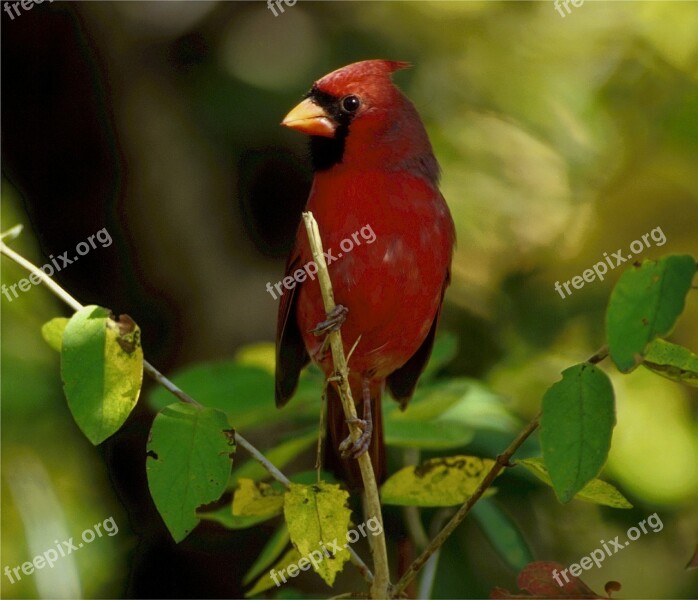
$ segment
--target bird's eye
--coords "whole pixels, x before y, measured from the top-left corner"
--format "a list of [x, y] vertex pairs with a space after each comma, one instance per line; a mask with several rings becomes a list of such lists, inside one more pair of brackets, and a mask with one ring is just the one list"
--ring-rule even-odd
[[360, 107], [361, 103], [359, 97], [353, 95], [349, 95], [344, 97], [341, 101], [342, 110], [348, 113], [352, 113], [356, 111]]

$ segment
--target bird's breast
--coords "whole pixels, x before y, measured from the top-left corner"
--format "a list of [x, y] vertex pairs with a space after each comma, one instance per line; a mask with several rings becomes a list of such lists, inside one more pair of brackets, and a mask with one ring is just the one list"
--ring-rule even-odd
[[[360, 337], [350, 363], [350, 368], [383, 378], [404, 364], [417, 350], [428, 333], [441, 301], [454, 240], [452, 220], [440, 192], [418, 177], [393, 174], [380, 174], [349, 179], [343, 185], [331, 184], [316, 178], [307, 209], [314, 213], [320, 227], [336, 302], [350, 309], [342, 329], [343, 342], [348, 351]], [[315, 358], [322, 341], [307, 332], [325, 317], [317, 281], [306, 281], [299, 291], [297, 319], [310, 355]], [[306, 245], [301, 245], [305, 250], [304, 260], [311, 259]], [[321, 361], [321, 365], [329, 372], [331, 365]]]

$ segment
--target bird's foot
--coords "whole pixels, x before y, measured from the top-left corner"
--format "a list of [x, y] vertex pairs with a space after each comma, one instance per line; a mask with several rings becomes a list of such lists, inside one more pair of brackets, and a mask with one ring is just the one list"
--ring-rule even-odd
[[360, 436], [355, 442], [350, 434], [339, 446], [340, 454], [342, 458], [352, 458], [357, 459], [368, 451], [372, 435], [373, 424], [371, 419], [361, 419], [357, 417], [351, 419], [347, 419], [347, 423], [352, 423], [359, 427], [362, 431]]
[[364, 379], [363, 388], [363, 420], [357, 417], [349, 418], [346, 422], [350, 424], [354, 424], [360, 428], [362, 432], [358, 439], [355, 442], [350, 434], [339, 446], [340, 455], [344, 458], [352, 458], [357, 459], [368, 451], [371, 440], [373, 428], [373, 424], [371, 412], [371, 402], [368, 381]]
[[317, 324], [315, 328], [311, 329], [310, 332], [317, 336], [320, 336], [330, 332], [339, 330], [346, 319], [349, 311], [345, 306], [338, 304], [325, 316], [327, 316], [326, 320]]

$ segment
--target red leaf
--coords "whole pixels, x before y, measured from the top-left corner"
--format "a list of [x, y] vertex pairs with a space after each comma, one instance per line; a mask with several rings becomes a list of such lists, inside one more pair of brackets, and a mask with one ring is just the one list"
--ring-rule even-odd
[[697, 544], [695, 552], [693, 557], [686, 566], [686, 569], [698, 568], [698, 546]]
[[[522, 591], [528, 592], [528, 594], [517, 595], [501, 588], [494, 588], [490, 595], [490, 599], [531, 598], [556, 598], [579, 599], [603, 599], [604, 597], [599, 595], [592, 590], [580, 579], [567, 574], [568, 582], [562, 574], [565, 567], [559, 563], [539, 561], [527, 565], [518, 575], [517, 584]], [[557, 578], [552, 575], [556, 572]]]

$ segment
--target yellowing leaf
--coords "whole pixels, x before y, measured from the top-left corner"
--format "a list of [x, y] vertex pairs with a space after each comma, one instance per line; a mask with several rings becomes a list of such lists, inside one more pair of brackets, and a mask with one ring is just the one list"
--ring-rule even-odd
[[62, 317], [56, 317], [45, 323], [41, 329], [42, 336], [49, 346], [58, 352], [61, 352], [62, 342], [62, 336], [69, 319]]
[[271, 516], [257, 516], [253, 517], [245, 516], [235, 516], [232, 512], [232, 503], [228, 504], [226, 504], [212, 511], [197, 510], [196, 515], [199, 519], [211, 521], [215, 522], [228, 529], [234, 530], [251, 528], [273, 517]]
[[302, 557], [310, 559], [314, 557], [322, 560], [313, 561], [313, 568], [328, 585], [332, 585], [337, 573], [341, 571], [344, 564], [350, 557], [346, 544], [351, 512], [345, 505], [349, 495], [336, 484], [321, 483], [312, 485], [293, 484], [285, 495], [284, 513], [291, 540]]
[[381, 494], [384, 503], [398, 505], [427, 506], [451, 506], [460, 504], [473, 494], [484, 477], [494, 464], [493, 460], [470, 456], [454, 456], [452, 457], [431, 459], [418, 466], [405, 467], [389, 478], [382, 487]]
[[[632, 504], [611, 484], [596, 478], [585, 485], [574, 497], [576, 499], [617, 508], [632, 508]], [[552, 483], [545, 465], [542, 458], [534, 458], [516, 460], [516, 464], [523, 466], [543, 482], [552, 487]]]
[[273, 489], [271, 485], [260, 482], [258, 483], [250, 479], [241, 479], [239, 482], [239, 487], [235, 492], [232, 507], [233, 516], [267, 516], [280, 514], [284, 504], [284, 493]]
[[140, 342], [140, 328], [127, 316], [123, 314], [117, 322], [111, 317], [109, 310], [95, 306], [86, 306], [73, 315], [66, 326], [63, 334], [61, 352], [61, 374], [69, 407], [78, 426], [93, 444], [97, 445], [116, 432], [123, 424], [137, 402], [141, 387], [143, 372], [143, 354]]
[[275, 354], [275, 345], [269, 341], [244, 346], [237, 351], [234, 358], [236, 362], [243, 365], [260, 367], [274, 376], [276, 363]]

